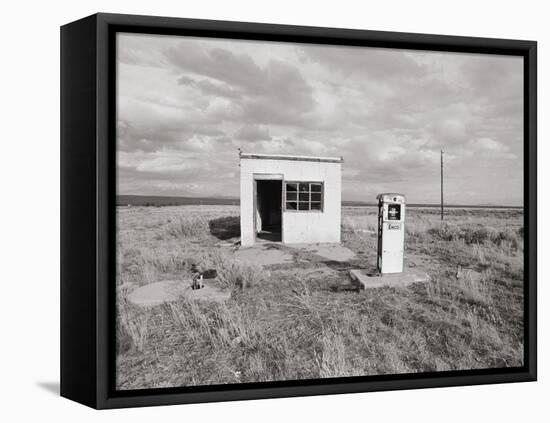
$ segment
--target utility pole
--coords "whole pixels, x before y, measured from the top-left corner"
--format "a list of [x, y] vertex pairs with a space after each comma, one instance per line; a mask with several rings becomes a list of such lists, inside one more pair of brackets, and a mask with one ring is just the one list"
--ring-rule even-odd
[[441, 148], [441, 219], [443, 222], [444, 218], [444, 206], [443, 185], [444, 187], [443, 178], [443, 151]]

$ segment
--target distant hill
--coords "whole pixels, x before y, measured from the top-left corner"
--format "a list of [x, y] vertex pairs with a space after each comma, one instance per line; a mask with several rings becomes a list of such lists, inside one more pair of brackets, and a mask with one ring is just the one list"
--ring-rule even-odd
[[118, 195], [116, 201], [117, 206], [165, 206], [188, 205], [239, 205], [240, 203], [239, 199], [233, 198], [184, 197], [156, 196], [134, 195]]
[[[448, 208], [462, 208], [485, 209], [522, 209], [524, 206], [490, 205], [472, 205], [450, 204], [446, 204], [443, 206], [447, 209]], [[347, 201], [342, 201], [342, 206], [353, 207], [372, 207], [377, 206], [377, 203], [373, 202]], [[440, 204], [409, 203], [407, 203], [407, 207], [426, 208], [440, 208]]]
[[[219, 197], [215, 198], [205, 197], [182, 197], [160, 196], [132, 195], [117, 195], [116, 206], [166, 206], [189, 205], [240, 205], [240, 199], [231, 197], [223, 198]], [[446, 203], [445, 208], [491, 208], [496, 209], [523, 208], [520, 206], [507, 206], [485, 205], [447, 205]], [[378, 204], [373, 202], [349, 201], [343, 200], [342, 205], [348, 207], [372, 207]], [[409, 203], [407, 207], [428, 207], [439, 208], [440, 204]]]

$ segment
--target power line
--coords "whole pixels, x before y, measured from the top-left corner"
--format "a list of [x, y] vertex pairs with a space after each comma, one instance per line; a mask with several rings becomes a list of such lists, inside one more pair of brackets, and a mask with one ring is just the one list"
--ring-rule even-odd
[[444, 187], [443, 176], [444, 172], [443, 157], [443, 151], [441, 148], [441, 219], [443, 222], [444, 218]]

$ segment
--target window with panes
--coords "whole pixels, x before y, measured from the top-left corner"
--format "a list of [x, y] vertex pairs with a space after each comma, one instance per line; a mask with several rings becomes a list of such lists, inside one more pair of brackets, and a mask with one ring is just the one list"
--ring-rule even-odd
[[285, 211], [323, 211], [323, 206], [324, 186], [322, 182], [285, 182]]

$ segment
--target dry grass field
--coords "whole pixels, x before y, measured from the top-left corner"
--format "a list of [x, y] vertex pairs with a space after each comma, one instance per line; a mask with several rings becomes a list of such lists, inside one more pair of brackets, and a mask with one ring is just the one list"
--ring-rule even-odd
[[[356, 259], [343, 263], [314, 261], [293, 252], [294, 263], [262, 267], [237, 263], [233, 257], [239, 234], [239, 207], [233, 206], [118, 207], [117, 310], [117, 389], [131, 389], [286, 380], [520, 366], [523, 360], [523, 211], [519, 209], [448, 209], [445, 223], [440, 222], [437, 208], [411, 208], [407, 209], [405, 267], [424, 269], [431, 277], [430, 282], [399, 289], [381, 288], [358, 292], [351, 288], [347, 273], [350, 268], [372, 268], [376, 263], [376, 208], [343, 208], [342, 244], [356, 253]], [[132, 306], [126, 296], [139, 286], [163, 280], [187, 280], [193, 264], [200, 269], [216, 268], [218, 277], [210, 282], [232, 294], [226, 303], [198, 303], [183, 298], [178, 302], [147, 308]]]

